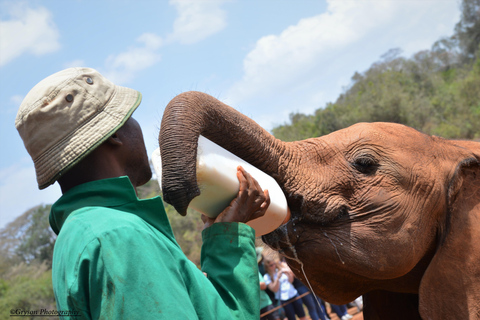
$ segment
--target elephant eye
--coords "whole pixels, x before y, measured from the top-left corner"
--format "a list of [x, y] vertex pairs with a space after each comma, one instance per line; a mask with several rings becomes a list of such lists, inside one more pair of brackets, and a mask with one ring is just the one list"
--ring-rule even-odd
[[378, 164], [376, 160], [370, 157], [363, 156], [355, 159], [353, 163], [353, 167], [360, 172], [364, 174], [371, 174], [375, 173], [378, 168]]

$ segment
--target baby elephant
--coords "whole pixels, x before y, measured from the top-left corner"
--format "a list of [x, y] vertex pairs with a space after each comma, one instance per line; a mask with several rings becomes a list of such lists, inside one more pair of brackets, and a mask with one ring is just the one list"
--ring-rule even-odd
[[263, 237], [264, 242], [284, 255], [296, 275], [304, 280], [306, 275], [316, 294], [327, 301], [337, 304], [344, 304], [364, 294], [364, 319], [480, 319], [480, 143], [468, 141], [454, 141], [426, 135], [409, 127], [392, 123], [360, 123], [325, 136], [294, 142], [284, 142], [275, 138], [252, 120], [214, 98], [199, 92], [188, 92], [175, 97], [166, 108], [159, 138], [163, 161], [163, 198], [184, 215], [191, 200], [200, 193], [197, 184], [195, 167], [198, 136], [201, 134], [274, 177], [284, 191], [292, 216], [286, 225]]

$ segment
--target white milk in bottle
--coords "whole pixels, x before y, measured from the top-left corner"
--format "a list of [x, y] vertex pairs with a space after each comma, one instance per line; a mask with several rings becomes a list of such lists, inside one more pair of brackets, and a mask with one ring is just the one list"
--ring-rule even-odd
[[[210, 217], [214, 218], [224, 210], [236, 196], [239, 190], [239, 182], [237, 176], [237, 167], [240, 165], [257, 180], [262, 189], [268, 189], [271, 202], [264, 216], [246, 223], [255, 229], [257, 237], [271, 232], [290, 219], [290, 214], [286, 199], [280, 187], [273, 178], [257, 168], [211, 141], [203, 136], [199, 136], [197, 155], [197, 181], [201, 194], [193, 199], [190, 203], [189, 207]], [[158, 147], [152, 155], [152, 161], [161, 190], [162, 170], [160, 151]]]

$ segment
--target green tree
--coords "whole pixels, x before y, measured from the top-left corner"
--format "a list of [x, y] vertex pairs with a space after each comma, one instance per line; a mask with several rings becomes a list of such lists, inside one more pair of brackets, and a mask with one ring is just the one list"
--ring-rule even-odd
[[458, 44], [464, 57], [469, 60], [474, 60], [480, 44], [480, 0], [463, 0], [461, 6], [461, 20], [455, 25], [455, 34], [453, 38], [458, 41]]
[[[22, 263], [13, 266], [5, 273], [1, 274], [0, 281], [0, 319], [10, 319], [10, 310], [39, 310], [43, 309], [52, 310], [56, 309], [55, 299], [52, 284], [52, 279], [50, 267], [46, 262], [41, 263], [32, 263], [28, 264]], [[39, 317], [21, 317], [24, 319], [34, 319]]]
[[24, 262], [28, 264], [32, 262], [45, 262], [50, 264], [53, 256], [53, 249], [56, 236], [50, 228], [48, 219], [51, 205], [39, 205], [29, 210], [9, 224], [5, 228], [0, 231], [0, 251], [6, 260], [16, 263]]

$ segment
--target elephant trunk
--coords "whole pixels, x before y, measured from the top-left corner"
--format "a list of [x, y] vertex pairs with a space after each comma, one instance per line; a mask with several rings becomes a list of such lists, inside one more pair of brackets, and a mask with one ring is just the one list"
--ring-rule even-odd
[[232, 108], [209, 95], [199, 92], [191, 91], [179, 95], [172, 99], [166, 108], [163, 116], [159, 138], [159, 143], [162, 159], [162, 188], [164, 200], [174, 206], [179, 213], [184, 215], [191, 200], [200, 194], [196, 176], [196, 164], [198, 137], [202, 135], [275, 178], [279, 182], [278, 170], [281, 156], [285, 155], [286, 143], [275, 138], [255, 122]]

